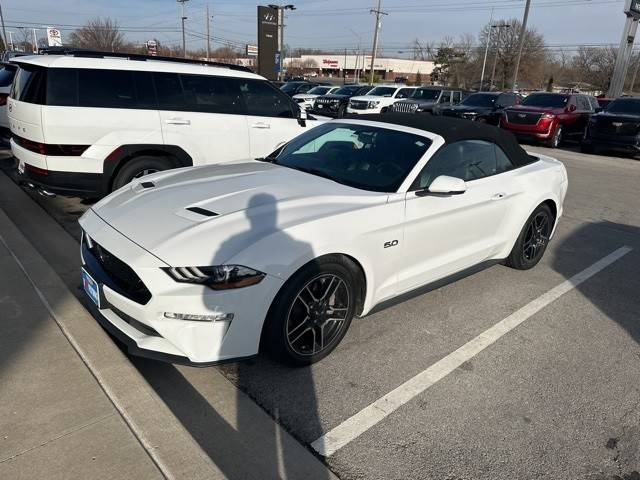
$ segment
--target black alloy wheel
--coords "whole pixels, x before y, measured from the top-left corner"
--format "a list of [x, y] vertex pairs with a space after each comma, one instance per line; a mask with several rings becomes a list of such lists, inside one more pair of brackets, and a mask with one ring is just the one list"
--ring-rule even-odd
[[535, 266], [542, 258], [549, 242], [555, 220], [554, 216], [549, 206], [545, 204], [540, 204], [530, 216], [522, 229], [520, 234], [509, 256], [504, 262], [509, 267], [521, 270], [526, 270]]

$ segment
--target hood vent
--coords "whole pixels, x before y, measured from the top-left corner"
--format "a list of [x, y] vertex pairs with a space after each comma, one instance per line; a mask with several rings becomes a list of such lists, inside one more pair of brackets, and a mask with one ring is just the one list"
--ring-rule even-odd
[[209, 217], [213, 217], [218, 215], [218, 214], [212, 211], [199, 207], [189, 207], [185, 209], [187, 210], [197, 214]]
[[150, 181], [140, 182], [140, 186], [146, 189], [155, 187], [155, 184], [152, 182]]

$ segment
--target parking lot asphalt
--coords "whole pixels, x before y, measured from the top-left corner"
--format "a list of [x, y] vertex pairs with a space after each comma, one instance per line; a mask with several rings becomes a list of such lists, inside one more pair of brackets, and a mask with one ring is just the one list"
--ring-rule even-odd
[[[518, 478], [581, 479], [640, 478], [640, 321], [640, 162], [631, 159], [580, 154], [574, 151], [526, 147], [558, 158], [566, 164], [570, 183], [563, 218], [543, 260], [534, 270], [522, 272], [496, 265], [353, 322], [341, 346], [331, 355], [312, 368], [288, 369], [263, 357], [211, 369], [178, 368], [138, 359], [131, 360], [208, 454], [221, 456], [206, 431], [221, 427], [210, 407], [219, 393], [210, 387], [216, 375], [223, 374], [303, 444], [308, 445], [509, 316], [618, 249], [628, 246], [629, 252], [526, 318], [520, 325], [421, 392], [323, 460], [342, 479], [507, 479]], [[80, 235], [76, 219], [87, 207], [76, 199], [42, 198], [33, 198], [69, 232], [69, 250]], [[34, 242], [68, 285], [78, 285], [77, 264], [70, 261], [73, 251], [48, 251], [46, 243]], [[285, 452], [277, 467], [263, 472], [262, 478], [293, 477], [294, 459]], [[234, 434], [251, 437], [253, 417], [238, 407]], [[37, 238], [39, 228], [15, 211], [12, 219], [27, 237]], [[11, 200], [0, 196], [0, 206], [5, 207]]]

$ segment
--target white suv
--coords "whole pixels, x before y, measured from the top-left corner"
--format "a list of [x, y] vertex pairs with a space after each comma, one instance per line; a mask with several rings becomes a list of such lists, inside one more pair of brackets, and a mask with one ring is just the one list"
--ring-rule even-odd
[[367, 114], [386, 113], [395, 102], [402, 99], [410, 97], [413, 93], [416, 87], [409, 87], [402, 85], [382, 85], [374, 88], [366, 95], [362, 96], [352, 97], [349, 102], [347, 109], [347, 113], [352, 114]]
[[226, 162], [265, 156], [290, 139], [321, 122], [308, 117], [289, 97], [265, 79], [242, 67], [177, 59], [68, 50], [60, 54], [40, 55], [11, 59], [19, 68], [14, 81], [8, 105], [13, 154], [19, 161], [19, 171], [25, 182], [45, 191], [93, 198], [102, 196], [145, 174], [178, 167]]

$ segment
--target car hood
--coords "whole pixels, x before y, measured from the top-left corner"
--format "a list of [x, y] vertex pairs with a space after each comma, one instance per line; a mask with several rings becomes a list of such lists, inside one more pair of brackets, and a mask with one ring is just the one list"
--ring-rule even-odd
[[540, 107], [521, 105], [517, 105], [519, 106], [512, 107], [508, 109], [509, 111], [522, 112], [541, 113], [545, 113], [560, 114], [565, 113], [565, 108], [544, 107]]
[[349, 95], [339, 94], [326, 94], [328, 95], [324, 95], [320, 98], [327, 99], [339, 99], [339, 100], [351, 98], [357, 98], [355, 97], [350, 97]]
[[318, 94], [297, 94], [292, 97], [292, 98], [297, 99], [313, 99], [319, 96]]
[[92, 210], [109, 225], [131, 240], [171, 266], [190, 265], [210, 265], [213, 258], [217, 262], [225, 262], [264, 237], [313, 220], [386, 201], [386, 195], [352, 188], [327, 179], [258, 160], [225, 164], [186, 168], [153, 174], [137, 180], [113, 193], [93, 206]]

